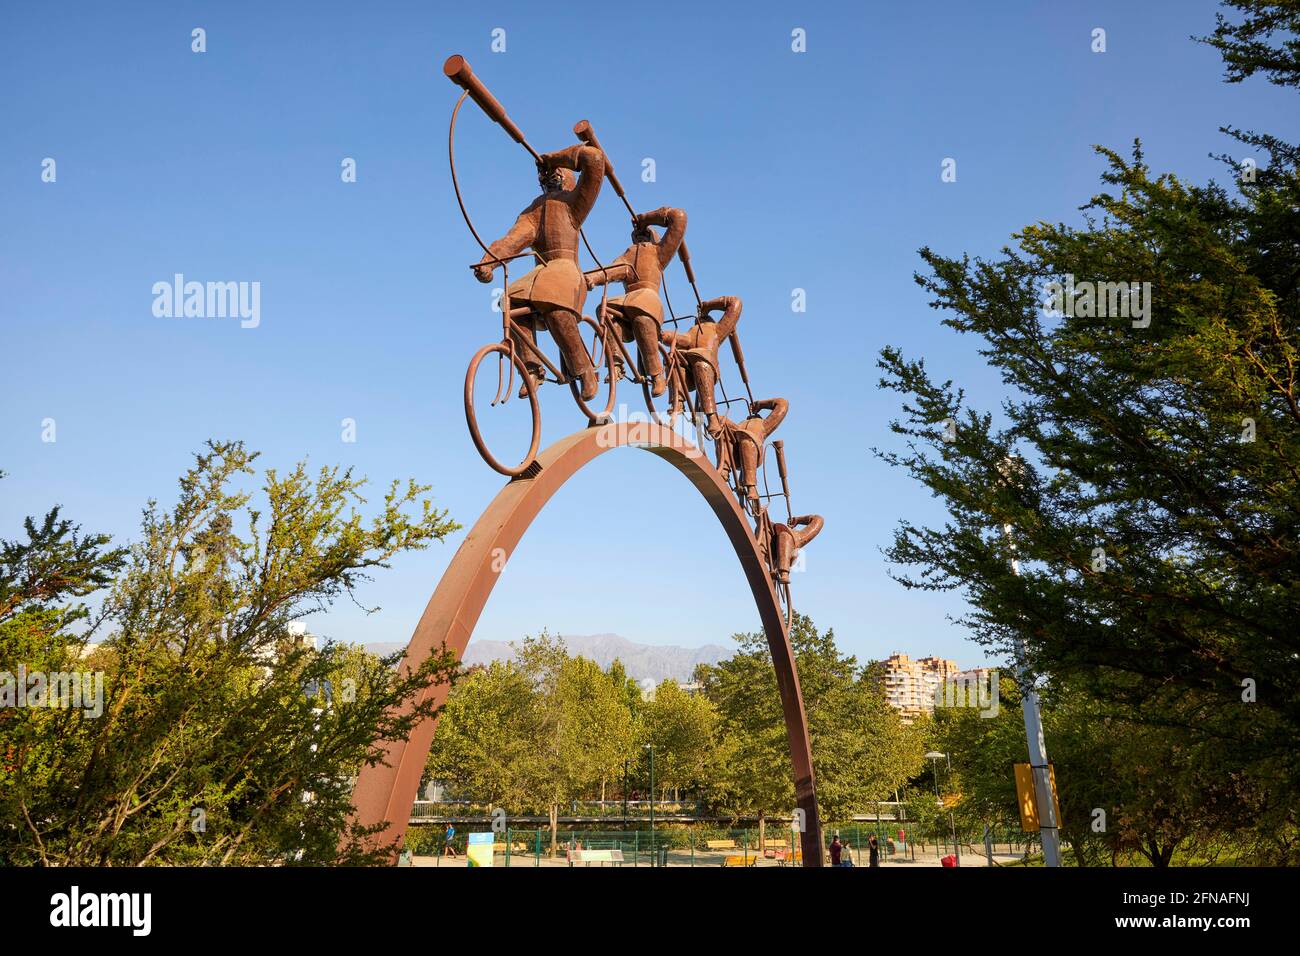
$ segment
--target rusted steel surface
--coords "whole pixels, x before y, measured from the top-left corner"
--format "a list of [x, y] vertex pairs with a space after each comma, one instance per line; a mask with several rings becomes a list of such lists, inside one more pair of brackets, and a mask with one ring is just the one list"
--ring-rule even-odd
[[[460, 659], [503, 566], [542, 507], [568, 479], [591, 460], [614, 447], [640, 447], [669, 463], [685, 476], [710, 505], [731, 542], [751, 588], [771, 650], [786, 726], [798, 807], [803, 811], [806, 825], [801, 835], [804, 867], [822, 866], [822, 844], [809, 735], [795, 663], [769, 570], [740, 503], [703, 453], [669, 428], [649, 422], [607, 424], [579, 431], [551, 445], [536, 458], [537, 469], [503, 487], [461, 544], [429, 602], [410, 641], [402, 667], [413, 668], [444, 647]], [[406, 829], [437, 723], [431, 719], [416, 727], [408, 739], [388, 742], [385, 763], [363, 769], [354, 790], [353, 804], [357, 822], [367, 825], [390, 822], [383, 838], [395, 858]], [[439, 705], [446, 698], [446, 684], [425, 691]]]

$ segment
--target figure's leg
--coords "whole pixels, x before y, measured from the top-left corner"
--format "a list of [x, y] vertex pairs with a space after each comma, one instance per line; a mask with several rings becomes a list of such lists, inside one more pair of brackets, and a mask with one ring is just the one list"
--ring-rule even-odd
[[696, 360], [691, 363], [691, 369], [698, 398], [699, 406], [706, 416], [707, 426], [711, 434], [716, 430], [717, 419], [717, 412], [715, 394], [716, 374], [714, 368], [709, 362], [702, 360]]
[[718, 435], [716, 443], [716, 467], [721, 475], [724, 484], [731, 485], [731, 475], [734, 465], [734, 446], [731, 438]]
[[[530, 321], [515, 321], [511, 327], [517, 353], [531, 376], [535, 385], [540, 386], [545, 378], [544, 367], [537, 361], [535, 349], [528, 346], [536, 346], [536, 334]], [[527, 398], [527, 385], [522, 383], [517, 397], [522, 399]]]
[[755, 502], [758, 500], [757, 485], [757, 470], [761, 448], [756, 441], [747, 438], [737, 441], [740, 464], [741, 481], [746, 497]]
[[552, 309], [544, 314], [544, 320], [552, 336], [556, 341], [565, 360], [569, 374], [581, 379], [581, 396], [585, 402], [594, 399], [598, 391], [598, 379], [580, 335], [577, 315], [568, 309]]
[[[607, 302], [597, 306], [596, 313], [597, 319], [603, 327], [607, 323], [611, 323], [616, 333], [623, 342], [631, 341], [630, 333], [623, 324], [621, 309]], [[627, 377], [622, 352], [617, 342], [611, 341], [608, 345], [615, 368], [615, 372], [620, 379]]]
[[635, 315], [632, 320], [633, 331], [643, 366], [652, 378], [652, 393], [654, 397], [661, 396], [666, 389], [666, 384], [661, 357], [659, 351], [659, 326], [651, 317], [644, 315]]
[[796, 550], [796, 543], [792, 534], [788, 532], [781, 532], [776, 536], [774, 561], [777, 579], [782, 583], [790, 583], [790, 571]]
[[608, 300], [603, 304], [597, 307], [597, 317], [603, 322], [607, 320], [611, 321], [618, 332], [623, 342], [633, 342], [632, 330], [619, 301], [615, 300]]
[[694, 389], [694, 384], [691, 371], [688, 366], [681, 372], [669, 386], [669, 417], [675, 417], [682, 413], [689, 401], [689, 392]]

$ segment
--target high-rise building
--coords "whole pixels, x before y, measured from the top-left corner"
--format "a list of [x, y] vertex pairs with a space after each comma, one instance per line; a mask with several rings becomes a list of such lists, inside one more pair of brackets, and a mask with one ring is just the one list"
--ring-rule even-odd
[[313, 650], [319, 650], [319, 642], [317, 637], [308, 632], [306, 622], [295, 621], [288, 624], [287, 630], [291, 643], [296, 646], [303, 646]]
[[900, 712], [905, 722], [909, 722], [921, 713], [933, 713], [937, 687], [962, 672], [955, 661], [934, 657], [927, 657], [913, 660], [906, 654], [894, 653], [885, 662], [885, 690], [888, 703]]

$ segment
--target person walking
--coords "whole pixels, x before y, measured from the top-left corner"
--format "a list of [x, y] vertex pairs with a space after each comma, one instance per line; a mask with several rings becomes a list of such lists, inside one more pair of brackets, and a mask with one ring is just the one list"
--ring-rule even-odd
[[455, 829], [454, 824], [448, 823], [444, 836], [444, 856], [449, 856], [455, 858], [457, 855], [454, 847]]
[[873, 834], [869, 839], [869, 867], [879, 867], [879, 849], [877, 837]]
[[833, 839], [829, 847], [831, 866], [838, 867], [841, 865], [841, 858], [843, 849], [843, 845], [840, 841], [838, 834], [836, 834]]

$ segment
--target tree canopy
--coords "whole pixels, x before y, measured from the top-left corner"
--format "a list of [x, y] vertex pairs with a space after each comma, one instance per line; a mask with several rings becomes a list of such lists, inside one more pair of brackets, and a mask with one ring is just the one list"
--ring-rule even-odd
[[[1300, 731], [1300, 425], [1300, 151], [1273, 135], [1225, 129], [1244, 155], [1223, 157], [1227, 180], [1200, 184], [1148, 167], [1138, 143], [1128, 156], [1102, 146], [1102, 188], [1083, 206], [1082, 222], [1028, 224], [994, 257], [951, 256], [923, 247], [924, 271], [915, 276], [950, 329], [975, 338], [981, 357], [1001, 375], [1006, 395], [997, 411], [971, 406], [961, 388], [891, 346], [880, 353], [881, 385], [903, 396], [902, 416], [891, 426], [905, 444], [879, 453], [932, 491], [948, 508], [945, 523], [928, 527], [903, 519], [887, 552], [906, 588], [963, 591], [971, 608], [964, 621], [976, 641], [1011, 655], [1023, 640], [1026, 664], [1085, 727], [1108, 721], [1114, 752], [1093, 751], [1088, 761], [1108, 760], [1130, 776], [1111, 776], [1111, 804], [1145, 784], [1162, 792], [1167, 820], [1189, 815], [1188, 799], [1212, 820], [1219, 776], [1232, 780], [1241, 816], [1275, 832], [1282, 855], [1299, 821], [1276, 806], [1296, 803], [1295, 741]], [[1234, 81], [1261, 70], [1280, 86], [1298, 85], [1297, 4], [1233, 0], [1248, 20], [1234, 25], [1222, 17], [1214, 37]], [[1157, 827], [1154, 796], [1139, 829], [1153, 858], [1191, 831]], [[1064, 752], [1053, 743], [1051, 708], [1047, 709], [1049, 755]], [[1056, 723], [1056, 733], [1069, 740], [1070, 727]]]
[[[442, 657], [404, 678], [387, 661], [337, 643], [315, 650], [297, 641], [291, 625], [353, 590], [399, 552], [422, 549], [457, 528], [416, 483], [392, 484], [372, 518], [362, 518], [364, 481], [336, 468], [265, 472], [258, 507], [246, 485], [256, 456], [238, 443], [211, 443], [180, 480], [180, 495], [169, 509], [151, 501], [144, 512], [141, 539], [126, 549], [110, 549], [105, 536], [86, 536], [52, 512], [43, 523], [27, 522], [27, 540], [0, 544], [0, 673], [16, 674], [72, 675], [94, 693], [95, 705], [6, 707], [0, 726], [0, 860], [8, 864], [103, 865], [359, 862], [374, 858], [349, 820], [352, 781], [361, 766], [381, 759], [380, 740], [403, 734], [433, 711], [424, 703], [406, 717], [393, 716], [393, 707], [451, 672]], [[93, 620], [86, 608], [67, 602], [94, 594], [102, 600]]]

